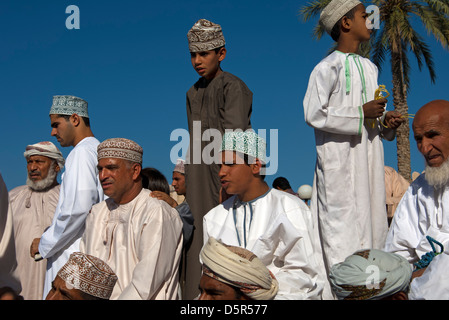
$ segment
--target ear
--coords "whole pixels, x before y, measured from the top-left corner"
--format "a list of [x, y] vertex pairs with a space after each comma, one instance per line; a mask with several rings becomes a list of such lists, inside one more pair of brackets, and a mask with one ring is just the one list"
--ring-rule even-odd
[[54, 167], [55, 165], [54, 169], [56, 173], [57, 173], [61, 170], [58, 164], [57, 163], [56, 161], [55, 163]]
[[81, 121], [81, 117], [76, 113], [71, 115], [70, 120], [71, 124], [75, 127], [79, 126], [79, 125]]
[[133, 173], [133, 180], [137, 180], [140, 176], [142, 168], [140, 164], [136, 163], [134, 163], [132, 167]]
[[254, 163], [250, 165], [251, 167], [252, 172], [255, 176], [255, 174], [260, 174], [261, 168], [262, 168], [262, 164], [259, 159], [256, 158]]
[[352, 26], [353, 22], [354, 21], [346, 16], [344, 16], [341, 20], [340, 24], [342, 28], [346, 30], [350, 30]]
[[223, 47], [219, 50], [218, 54], [219, 56], [219, 60], [220, 62], [224, 60], [226, 56], [227, 51], [225, 47]]

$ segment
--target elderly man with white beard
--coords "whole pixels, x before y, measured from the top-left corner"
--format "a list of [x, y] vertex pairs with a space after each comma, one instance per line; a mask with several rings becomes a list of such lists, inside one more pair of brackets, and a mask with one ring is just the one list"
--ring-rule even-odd
[[398, 254], [404, 257], [411, 263], [416, 263], [423, 255], [434, 250], [426, 237], [428, 236], [444, 245], [446, 252], [449, 248], [449, 123], [449, 101], [441, 100], [435, 100], [425, 105], [416, 113], [413, 123], [413, 130], [418, 149], [424, 157], [426, 164], [425, 172], [412, 183], [404, 195], [396, 210], [386, 241], [384, 250]]
[[47, 262], [47, 260], [35, 261], [29, 256], [29, 247], [33, 240], [40, 237], [47, 227], [51, 225], [52, 221], [59, 198], [60, 186], [57, 180], [58, 173], [63, 169], [65, 162], [62, 154], [56, 146], [50, 142], [40, 142], [35, 144], [27, 146], [24, 155], [27, 162], [27, 181], [25, 185], [15, 188], [9, 192], [10, 204], [10, 208], [13, 219], [17, 266], [17, 270], [22, 288], [21, 296], [26, 300], [38, 300], [42, 298]]

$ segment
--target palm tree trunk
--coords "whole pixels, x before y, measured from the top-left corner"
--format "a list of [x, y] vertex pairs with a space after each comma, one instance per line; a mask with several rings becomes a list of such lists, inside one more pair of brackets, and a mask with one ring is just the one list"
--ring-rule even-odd
[[[407, 88], [403, 76], [403, 72], [401, 60], [401, 56], [402, 50], [398, 50], [398, 52], [392, 52], [392, 63], [393, 101], [395, 110], [403, 115], [408, 115], [407, 94]], [[411, 175], [410, 143], [410, 133], [409, 118], [405, 116], [405, 121], [397, 130], [396, 140], [397, 144], [397, 155], [398, 173], [402, 175], [407, 181], [412, 182]]]

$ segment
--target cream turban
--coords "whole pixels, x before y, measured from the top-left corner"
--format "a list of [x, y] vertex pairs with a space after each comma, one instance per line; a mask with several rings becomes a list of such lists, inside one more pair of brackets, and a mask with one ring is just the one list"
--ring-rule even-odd
[[104, 299], [109, 299], [117, 280], [117, 276], [109, 266], [104, 262], [96, 257], [79, 252], [76, 252], [71, 254], [69, 259], [65, 265], [60, 269], [57, 275], [69, 285], [90, 295]]
[[278, 282], [274, 276], [258, 258], [251, 252], [243, 248], [230, 246], [225, 245], [214, 238], [210, 237], [200, 253], [201, 261], [203, 265], [203, 273], [219, 281], [238, 288], [247, 296], [255, 300], [272, 300], [276, 295], [278, 291]]
[[40, 156], [44, 156], [56, 160], [61, 171], [63, 169], [65, 162], [64, 158], [61, 152], [52, 142], [44, 141], [45, 142], [40, 142], [32, 145], [28, 145], [24, 153], [24, 157], [27, 159], [31, 156], [37, 155]]
[[362, 3], [357, 0], [332, 0], [323, 10], [320, 16], [320, 22], [324, 27], [327, 33], [331, 35], [331, 32], [336, 23], [346, 14], [355, 7]]
[[189, 44], [189, 51], [193, 53], [196, 52], [200, 52], [212, 50], [225, 46], [225, 40], [223, 35], [221, 26], [205, 19], [201, 19], [196, 22], [187, 35]]
[[89, 118], [88, 111], [88, 103], [84, 100], [80, 98], [74, 96], [66, 95], [59, 96], [53, 96], [53, 103], [49, 114], [66, 115], [78, 114], [80, 117], [84, 117]]
[[403, 257], [393, 253], [386, 252], [379, 250], [371, 249], [359, 251], [348, 257], [344, 262], [336, 264], [332, 266], [329, 277], [332, 288], [334, 292], [340, 300], [379, 300], [401, 291], [407, 292], [411, 280], [412, 270], [411, 264]]
[[97, 148], [98, 156], [98, 160], [105, 158], [117, 158], [126, 160], [137, 163], [142, 164], [143, 148], [135, 142], [131, 140], [122, 138], [114, 138], [112, 139], [108, 139], [99, 144]]
[[175, 167], [173, 171], [176, 172], [178, 172], [182, 174], [185, 174], [185, 160], [181, 159], [178, 159]]
[[222, 145], [220, 151], [233, 151], [245, 154], [251, 157], [259, 159], [262, 163], [266, 163], [266, 144], [265, 140], [258, 136], [255, 132], [251, 130], [245, 131], [237, 131], [225, 132], [223, 138]]

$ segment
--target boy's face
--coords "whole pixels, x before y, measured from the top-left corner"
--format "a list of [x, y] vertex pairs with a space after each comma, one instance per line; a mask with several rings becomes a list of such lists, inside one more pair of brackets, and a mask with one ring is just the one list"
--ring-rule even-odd
[[193, 68], [195, 69], [200, 76], [210, 80], [216, 77], [220, 72], [220, 62], [223, 61], [226, 55], [226, 48], [221, 48], [218, 53], [213, 50], [191, 53], [191, 60]]
[[354, 32], [354, 34], [358, 37], [361, 42], [367, 41], [369, 40], [371, 36], [372, 30], [367, 28], [366, 21], [369, 15], [366, 12], [365, 6], [363, 4], [359, 4], [356, 8], [352, 22], [353, 23], [352, 28]]

